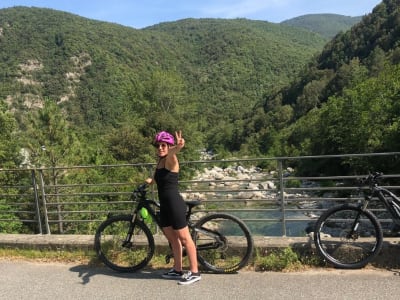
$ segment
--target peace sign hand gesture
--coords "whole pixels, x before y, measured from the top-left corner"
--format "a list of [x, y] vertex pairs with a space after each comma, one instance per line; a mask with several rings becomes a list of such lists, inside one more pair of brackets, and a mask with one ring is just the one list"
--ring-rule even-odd
[[185, 140], [184, 139], [182, 136], [182, 131], [180, 130], [178, 131], [176, 131], [175, 134], [177, 142], [177, 146], [179, 149], [183, 148], [185, 144]]

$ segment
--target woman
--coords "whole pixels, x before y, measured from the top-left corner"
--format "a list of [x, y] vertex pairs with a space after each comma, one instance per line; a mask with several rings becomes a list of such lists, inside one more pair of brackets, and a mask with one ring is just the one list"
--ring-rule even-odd
[[[173, 269], [162, 275], [164, 279], [180, 279], [179, 284], [190, 284], [200, 280], [201, 276], [198, 271], [196, 247], [192, 239], [187, 225], [186, 216], [186, 205], [178, 190], [178, 185], [179, 163], [177, 155], [185, 144], [181, 131], [175, 132], [177, 143], [175, 144], [174, 137], [166, 131], [162, 131], [157, 134], [155, 138], [154, 143], [157, 149], [158, 160], [154, 177], [146, 180], [149, 184], [156, 182], [157, 186], [160, 203], [160, 215], [161, 225], [163, 232], [171, 246], [174, 258], [174, 264]], [[182, 256], [182, 246], [185, 247], [189, 259], [190, 267], [190, 271], [183, 275]]]

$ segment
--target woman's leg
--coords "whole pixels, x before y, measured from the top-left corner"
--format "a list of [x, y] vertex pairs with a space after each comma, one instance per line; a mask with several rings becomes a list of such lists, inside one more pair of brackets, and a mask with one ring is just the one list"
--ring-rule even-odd
[[197, 255], [196, 248], [189, 231], [188, 227], [187, 226], [183, 228], [178, 230], [174, 230], [181, 244], [185, 247], [189, 260], [190, 267], [190, 271], [193, 273], [197, 273], [198, 271]]
[[173, 254], [174, 260], [174, 269], [179, 272], [183, 270], [182, 261], [182, 244], [180, 239], [176, 231], [170, 226], [168, 227], [163, 227], [162, 229], [167, 239], [171, 246]]

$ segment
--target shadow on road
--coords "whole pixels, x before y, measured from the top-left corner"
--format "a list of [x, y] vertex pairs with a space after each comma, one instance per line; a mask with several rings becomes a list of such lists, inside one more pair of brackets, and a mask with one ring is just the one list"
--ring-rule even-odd
[[122, 278], [143, 279], [160, 279], [162, 274], [165, 271], [163, 270], [147, 268], [136, 272], [129, 273], [125, 273], [117, 272], [105, 267], [96, 267], [88, 265], [79, 265], [70, 268], [70, 271], [78, 273], [78, 277], [82, 279], [82, 285], [88, 284], [93, 276], [100, 275], [110, 276]]

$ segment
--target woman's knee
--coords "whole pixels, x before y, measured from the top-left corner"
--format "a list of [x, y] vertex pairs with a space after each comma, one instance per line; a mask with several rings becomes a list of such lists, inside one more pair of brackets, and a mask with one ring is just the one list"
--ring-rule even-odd
[[183, 245], [187, 246], [189, 244], [193, 244], [193, 241], [191, 236], [188, 230], [179, 230], [178, 233], [179, 239]]

